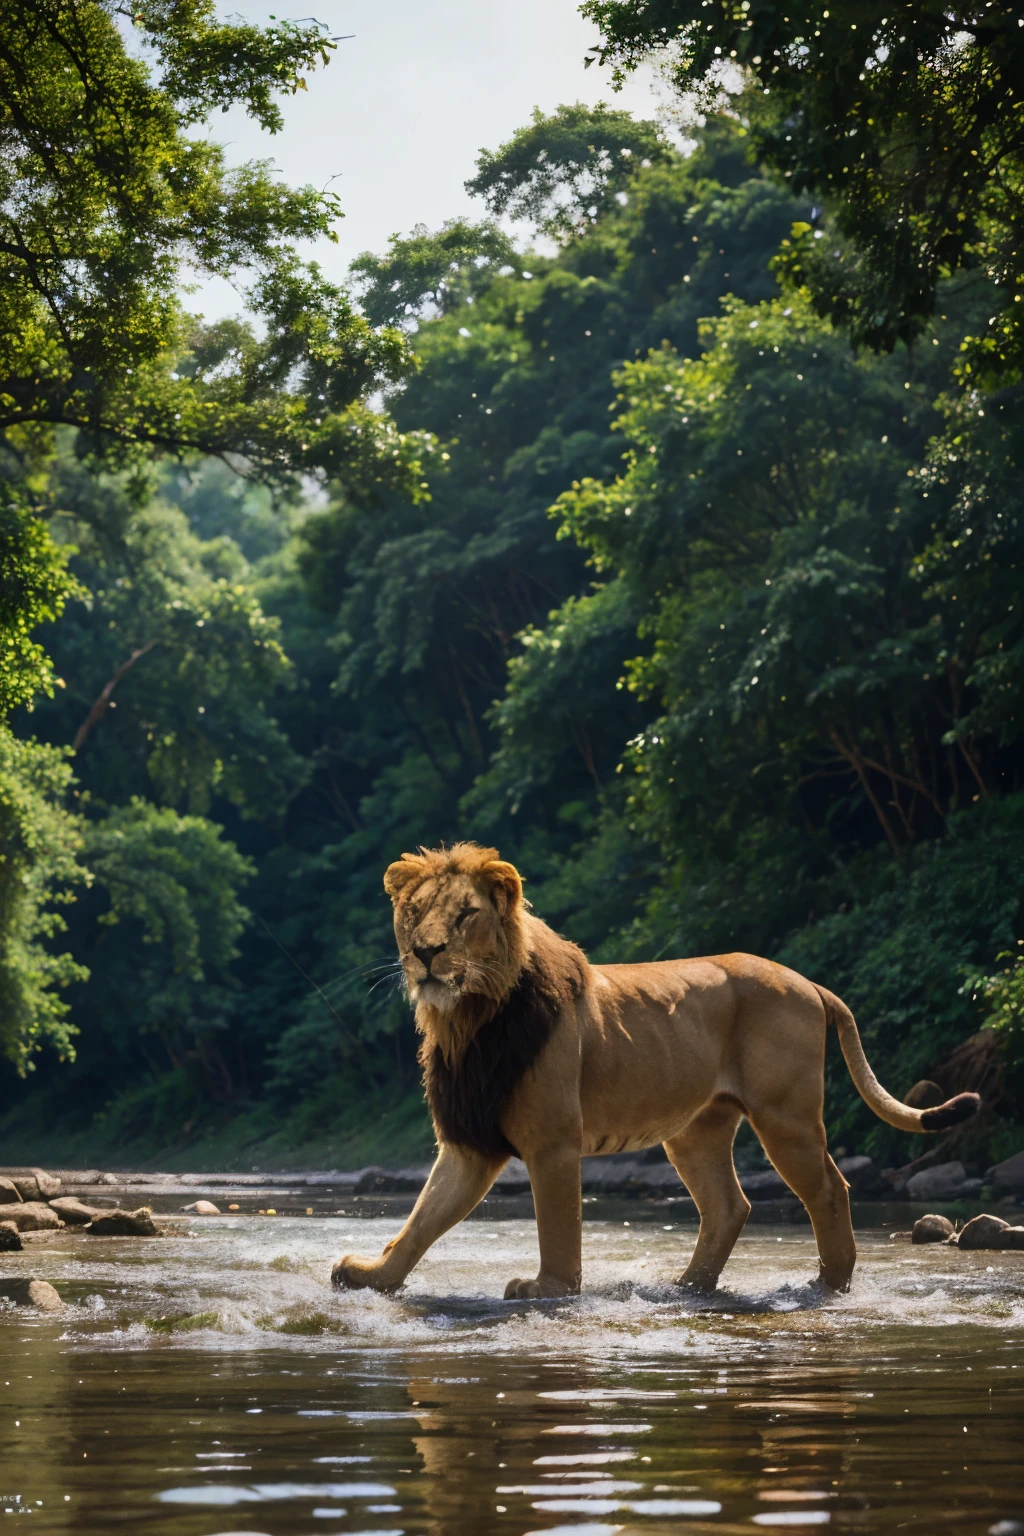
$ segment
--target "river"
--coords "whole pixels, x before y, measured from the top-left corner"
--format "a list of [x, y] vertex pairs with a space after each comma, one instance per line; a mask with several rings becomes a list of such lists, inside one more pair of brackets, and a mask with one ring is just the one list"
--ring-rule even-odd
[[585, 1224], [583, 1295], [561, 1302], [503, 1303], [505, 1280], [535, 1270], [534, 1223], [489, 1210], [443, 1238], [396, 1298], [329, 1290], [329, 1263], [347, 1249], [373, 1253], [398, 1229], [399, 1215], [199, 1218], [160, 1240], [100, 1239], [70, 1233], [3, 1258], [2, 1270], [52, 1280], [69, 1306], [57, 1316], [0, 1307], [0, 1507], [38, 1532], [151, 1532], [166, 1536], [291, 1536], [337, 1532], [349, 1536], [496, 1536], [726, 1533], [814, 1526], [855, 1532], [1024, 1532], [1024, 1253], [969, 1253], [891, 1241], [875, 1215], [858, 1234], [860, 1261], [849, 1295], [824, 1297], [807, 1281], [816, 1264], [807, 1226], [749, 1226], [712, 1300], [683, 1299], [668, 1282], [692, 1244], [695, 1226], [672, 1219], [670, 1206], [593, 1207]]

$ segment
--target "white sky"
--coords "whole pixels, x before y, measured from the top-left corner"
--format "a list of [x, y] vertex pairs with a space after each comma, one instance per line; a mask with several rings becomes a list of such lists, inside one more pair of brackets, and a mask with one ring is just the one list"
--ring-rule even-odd
[[[596, 29], [577, 14], [577, 0], [519, 0], [515, 6], [477, 0], [318, 0], [312, 12], [334, 34], [355, 34], [339, 44], [328, 66], [308, 76], [308, 92], [281, 98], [286, 128], [276, 136], [265, 135], [238, 109], [211, 119], [210, 136], [227, 147], [229, 162], [272, 158], [290, 184], [331, 185], [340, 195], [346, 217], [337, 225], [338, 246], [324, 239], [303, 254], [315, 254], [330, 278], [343, 281], [351, 258], [364, 249], [382, 250], [392, 232], [407, 233], [418, 221], [433, 227], [460, 212], [485, 217], [484, 205], [468, 197], [463, 188], [481, 148], [495, 148], [528, 120], [535, 105], [549, 112], [561, 103], [609, 101], [643, 116], [654, 116], [658, 105], [649, 76], [635, 76], [616, 97], [607, 71], [583, 67], [584, 56], [596, 38]], [[211, 319], [239, 311], [239, 299], [225, 282], [204, 284], [187, 302]], [[264, 4], [221, 2], [220, 12], [260, 22], [293, 15], [286, 0]]]

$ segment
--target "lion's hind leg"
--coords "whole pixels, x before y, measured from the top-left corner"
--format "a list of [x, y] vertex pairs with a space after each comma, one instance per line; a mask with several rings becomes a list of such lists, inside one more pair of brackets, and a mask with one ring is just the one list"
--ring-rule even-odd
[[817, 1245], [821, 1280], [835, 1291], [848, 1288], [856, 1260], [856, 1247], [850, 1212], [848, 1185], [827, 1151], [825, 1127], [819, 1116], [816, 1121], [800, 1113], [772, 1110], [750, 1115], [751, 1123], [774, 1167], [805, 1206], [810, 1216]]
[[685, 1130], [663, 1144], [667, 1155], [694, 1200], [701, 1219], [696, 1245], [686, 1268], [676, 1283], [704, 1291], [712, 1291], [748, 1217], [751, 1205], [742, 1192], [736, 1174], [731, 1147], [744, 1110], [734, 1099], [714, 1099], [689, 1124]]

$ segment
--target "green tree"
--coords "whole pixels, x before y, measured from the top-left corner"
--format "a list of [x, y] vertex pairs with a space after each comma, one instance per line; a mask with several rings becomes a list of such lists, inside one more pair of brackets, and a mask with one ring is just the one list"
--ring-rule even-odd
[[53, 695], [58, 684], [50, 658], [33, 634], [40, 624], [60, 618], [67, 601], [80, 590], [68, 570], [66, 554], [37, 515], [38, 486], [0, 485], [0, 1059], [7, 1058], [21, 1074], [34, 1065], [33, 1056], [48, 1042], [64, 1060], [72, 1054], [73, 1029], [58, 991], [87, 973], [66, 954], [54, 955], [49, 942], [66, 926], [55, 908], [68, 902], [86, 874], [75, 859], [82, 840], [80, 821], [64, 807], [71, 776], [68, 751], [16, 738], [6, 720], [16, 707], [31, 707], [39, 694]]
[[[92, 686], [73, 728], [55, 739], [85, 749], [104, 714], [133, 697], [122, 680], [145, 660], [151, 689], [132, 743], [161, 797], [205, 807], [214, 791], [277, 815], [305, 771], [263, 705], [288, 670], [273, 628], [238, 577], [237, 550], [186, 547], [180, 518], [155, 508], [109, 527], [128, 502], [137, 510], [147, 494], [145, 463], [157, 453], [212, 452], [266, 481], [292, 485], [303, 472], [347, 477], [348, 494], [370, 503], [389, 485], [420, 495], [424, 443], [404, 441], [365, 401], [366, 393], [400, 377], [410, 360], [397, 330], [373, 328], [338, 287], [296, 256], [295, 241], [331, 233], [338, 206], [332, 196], [280, 184], [266, 163], [230, 168], [220, 147], [193, 132], [215, 108], [240, 103], [271, 133], [282, 123], [276, 96], [305, 87], [304, 71], [326, 62], [334, 45], [319, 22], [261, 27], [217, 20], [212, 0], [142, 0], [128, 18], [113, 0], [15, 0], [4, 9], [0, 64], [0, 574], [0, 721], [58, 685], [35, 631], [76, 598], [66, 635], [75, 688]], [[19, 1064], [46, 1033], [67, 1051], [67, 1025], [49, 987], [78, 972], [36, 942], [59, 931], [50, 903], [69, 896], [71, 852], [83, 828], [60, 807], [70, 785], [64, 755], [12, 738], [2, 722], [10, 844], [4, 855], [2, 951], [13, 983], [2, 1048]], [[69, 520], [60, 518], [62, 433], [69, 429], [84, 462], [131, 473], [126, 493], [97, 487], [80, 566], [111, 587], [87, 595], [69, 574]], [[249, 317], [206, 326], [183, 309], [178, 287], [183, 266], [191, 275], [231, 277], [243, 291]], [[73, 650], [90, 623], [89, 658]], [[57, 705], [44, 716], [51, 728], [62, 716]]]
[[[112, 1061], [148, 1060], [159, 1071], [170, 1067], [191, 1077], [195, 1094], [229, 1099], [235, 1087], [230, 1055], [223, 1047], [235, 1007], [238, 982], [231, 969], [249, 913], [239, 900], [239, 889], [251, 878], [253, 867], [210, 821], [133, 799], [88, 828], [84, 849], [101, 898], [95, 918], [104, 940], [95, 947], [89, 1012], [95, 1047], [102, 1040]], [[162, 1058], [153, 1063], [146, 1053], [149, 1042], [160, 1046]]]
[[483, 198], [494, 214], [533, 222], [547, 234], [567, 238], [629, 198], [628, 189], [638, 171], [655, 162], [673, 159], [673, 153], [660, 126], [602, 104], [592, 108], [579, 103], [559, 106], [550, 116], [535, 108], [531, 123], [518, 131], [495, 152], [481, 151], [476, 175], [465, 183], [468, 191]]
[[52, 695], [54, 683], [51, 663], [42, 645], [33, 637], [38, 625], [58, 618], [68, 599], [77, 589], [67, 570], [67, 552], [58, 546], [25, 498], [11, 489], [5, 504], [0, 506], [0, 720], [16, 707], [30, 704], [41, 691]]
[[941, 285], [952, 273], [979, 271], [994, 281], [992, 334], [973, 338], [1006, 383], [1015, 383], [1021, 362], [1024, 322], [1015, 307], [1024, 267], [1016, 230], [1024, 162], [1024, 65], [1019, 42], [1020, 6], [1008, 3], [944, 4], [934, 0], [888, 5], [881, 0], [737, 5], [726, 0], [586, 0], [582, 11], [602, 29], [597, 55], [626, 72], [652, 53], [664, 56], [680, 90], [713, 99], [721, 88], [723, 63], [734, 60], [751, 83], [741, 103], [760, 157], [796, 191], [824, 195], [841, 238], [816, 243], [807, 228], [785, 258], [790, 275], [809, 286], [821, 313], [850, 328], [856, 338], [886, 348], [919, 336], [935, 310]]
[[[230, 169], [219, 146], [189, 131], [216, 107], [238, 102], [269, 132], [281, 126], [275, 94], [304, 87], [303, 71], [326, 61], [334, 45], [318, 22], [260, 27], [216, 21], [212, 0], [170, 6], [158, 0], [135, 7], [130, 22], [154, 66], [129, 52], [114, 0], [14, 0], [5, 10], [0, 72], [0, 114], [6, 149], [0, 173], [0, 431], [16, 427], [33, 435], [59, 424], [81, 428], [83, 445], [123, 461], [146, 451], [186, 449], [240, 454], [265, 474], [280, 476], [301, 467], [351, 471], [369, 487], [409, 468], [412, 455], [388, 433], [387, 424], [358, 404], [366, 391], [401, 375], [407, 356], [397, 331], [373, 331], [338, 288], [296, 258], [293, 241], [331, 233], [339, 208], [333, 195], [282, 185], [264, 163]], [[242, 287], [256, 322], [231, 321], [205, 327], [184, 313], [177, 291], [182, 264], [198, 275], [230, 276]]]
[[77, 858], [84, 834], [80, 819], [64, 810], [64, 802], [71, 775], [67, 752], [16, 739], [6, 726], [0, 724], [0, 1051], [21, 1075], [34, 1066], [33, 1056], [48, 1043], [63, 1061], [73, 1055], [74, 1028], [60, 990], [89, 973], [68, 954], [55, 954], [48, 942], [64, 930], [65, 922], [55, 907], [70, 900], [74, 890], [87, 877]]
[[81, 596], [71, 604], [54, 637], [53, 651], [64, 685], [56, 701], [36, 711], [37, 728], [51, 740], [73, 746], [83, 787], [107, 804], [139, 794], [205, 814], [218, 794], [249, 816], [279, 817], [307, 770], [273, 719], [275, 694], [294, 685], [293, 670], [281, 647], [279, 624], [262, 612], [253, 590], [249, 566], [235, 543], [223, 535], [203, 542], [190, 530], [183, 510], [155, 497], [137, 504], [115, 477], [85, 474], [73, 459], [63, 458], [52, 476], [52, 527], [76, 547], [71, 566], [81, 582]]
[[362, 252], [349, 268], [358, 286], [361, 309], [373, 325], [401, 325], [423, 314], [425, 305], [442, 314], [473, 299], [491, 283], [496, 272], [517, 270], [521, 261], [508, 235], [494, 224], [455, 219], [447, 221], [438, 232], [430, 232], [424, 224], [416, 226], [409, 237], [392, 236], [386, 256]]

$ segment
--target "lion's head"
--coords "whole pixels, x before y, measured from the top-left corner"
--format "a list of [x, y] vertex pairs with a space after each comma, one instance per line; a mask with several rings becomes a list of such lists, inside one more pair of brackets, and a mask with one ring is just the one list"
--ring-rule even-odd
[[442, 1017], [452, 1015], [462, 1001], [479, 1017], [482, 1005], [501, 1003], [515, 985], [525, 960], [522, 883], [515, 866], [500, 859], [497, 850], [460, 842], [449, 849], [421, 850], [416, 854], [405, 854], [385, 871], [384, 886], [393, 903], [395, 934], [411, 1001]]

